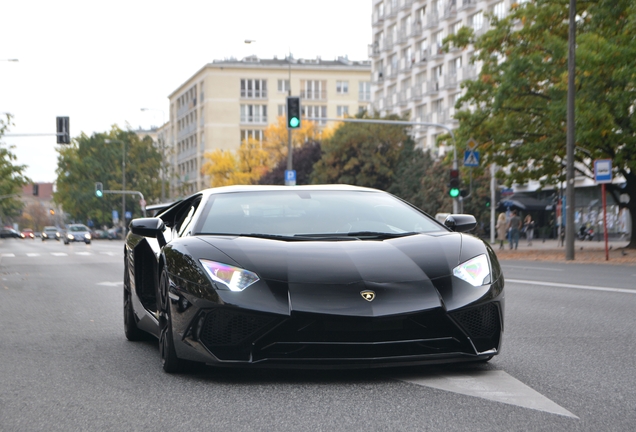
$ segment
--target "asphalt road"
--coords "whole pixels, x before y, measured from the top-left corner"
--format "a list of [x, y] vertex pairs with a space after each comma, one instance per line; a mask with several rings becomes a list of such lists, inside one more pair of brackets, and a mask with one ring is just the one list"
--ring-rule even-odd
[[249, 371], [201, 368], [189, 373], [171, 376], [162, 373], [156, 341], [133, 343], [125, 340], [122, 323], [122, 241], [95, 241], [91, 245], [21, 240], [0, 240], [0, 431], [146, 431], [150, 429], [201, 431], [229, 430], [316, 431], [516, 430], [631, 431], [636, 423], [636, 288], [636, 266], [613, 266], [513, 261], [503, 262], [506, 285], [506, 324], [503, 352], [487, 364], [462, 366], [335, 372], [264, 370]]

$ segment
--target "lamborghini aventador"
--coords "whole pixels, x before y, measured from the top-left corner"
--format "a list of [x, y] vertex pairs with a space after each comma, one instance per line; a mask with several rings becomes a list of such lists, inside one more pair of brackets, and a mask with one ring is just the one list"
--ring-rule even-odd
[[396, 196], [374, 189], [340, 185], [322, 186], [232, 186], [205, 190], [160, 209], [156, 217], [132, 220], [125, 244], [125, 266], [123, 296], [125, 336], [130, 340], [141, 340], [148, 334], [157, 337], [164, 371], [173, 373], [194, 362], [220, 366], [251, 366], [327, 368], [357, 368], [488, 360], [500, 352], [503, 331], [504, 301], [504, 279], [495, 254], [487, 243], [468, 233], [477, 226], [474, 216], [452, 213], [443, 224]]

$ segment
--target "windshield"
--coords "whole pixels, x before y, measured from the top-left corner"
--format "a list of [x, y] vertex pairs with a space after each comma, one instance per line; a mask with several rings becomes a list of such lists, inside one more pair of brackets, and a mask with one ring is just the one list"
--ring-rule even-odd
[[298, 236], [339, 235], [344, 236], [356, 233], [398, 235], [439, 231], [444, 231], [443, 227], [427, 216], [392, 196], [383, 192], [365, 191], [309, 191], [292, 189], [288, 191], [270, 191], [244, 192], [213, 195], [207, 204], [202, 215], [202, 221], [197, 224], [196, 234], [234, 234], [274, 236]]
[[70, 226], [69, 227], [69, 231], [74, 232], [83, 232], [88, 231], [88, 228], [86, 226], [82, 225], [72, 225]]

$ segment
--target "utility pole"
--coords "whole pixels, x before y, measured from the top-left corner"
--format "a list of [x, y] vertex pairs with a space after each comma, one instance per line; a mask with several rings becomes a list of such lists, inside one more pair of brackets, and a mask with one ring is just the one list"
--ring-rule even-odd
[[568, 72], [567, 113], [567, 126], [566, 145], [567, 149], [566, 196], [566, 260], [575, 260], [574, 243], [575, 230], [574, 223], [575, 199], [574, 178], [575, 124], [575, 59], [576, 37], [576, 0], [570, 0], [569, 11]]

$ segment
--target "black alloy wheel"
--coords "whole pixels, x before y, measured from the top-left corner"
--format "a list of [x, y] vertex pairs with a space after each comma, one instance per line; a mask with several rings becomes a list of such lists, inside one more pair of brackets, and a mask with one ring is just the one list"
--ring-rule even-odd
[[174, 343], [172, 327], [169, 292], [169, 279], [165, 268], [161, 274], [158, 297], [159, 325], [160, 332], [159, 339], [159, 349], [161, 358], [162, 366], [165, 372], [170, 373], [175, 373], [180, 372], [183, 368], [183, 361], [177, 357]]
[[124, 276], [123, 299], [124, 325], [125, 336], [130, 341], [139, 341], [144, 339], [144, 334], [137, 326], [132, 303], [132, 295], [130, 290], [128, 269], [126, 265]]

